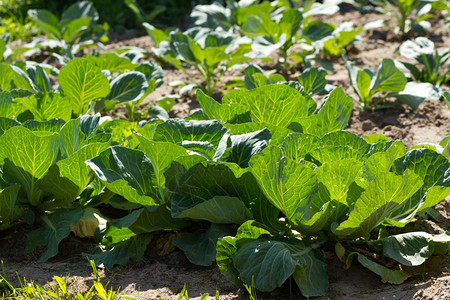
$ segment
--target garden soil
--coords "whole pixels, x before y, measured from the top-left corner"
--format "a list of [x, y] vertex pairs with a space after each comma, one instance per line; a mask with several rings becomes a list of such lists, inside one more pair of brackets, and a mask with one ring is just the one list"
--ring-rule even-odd
[[[120, 288], [121, 295], [129, 295], [143, 299], [176, 299], [185, 284], [191, 299], [199, 299], [201, 294], [208, 293], [212, 296], [218, 291], [222, 300], [235, 299], [248, 299], [244, 290], [236, 288], [222, 276], [217, 266], [200, 267], [190, 264], [181, 251], [176, 249], [172, 244], [174, 233], [155, 235], [147, 250], [144, 261], [134, 262], [108, 270], [99, 270], [103, 283], [114, 289]], [[402, 285], [393, 285], [382, 283], [380, 278], [355, 262], [347, 271], [331, 249], [324, 249], [323, 255], [328, 267], [330, 285], [328, 295], [316, 299], [450, 299], [450, 254], [433, 257], [421, 267], [404, 269], [412, 276]], [[34, 262], [40, 253], [24, 255], [25, 233], [34, 228], [24, 226], [17, 229], [0, 233], [0, 258], [4, 261], [7, 277], [13, 285], [18, 286], [18, 277], [41, 284], [56, 284], [52, 278], [56, 275], [67, 279], [70, 288], [80, 292], [85, 291], [91, 286], [95, 278], [91, 268], [82, 262], [81, 252], [91, 252], [94, 247], [92, 241], [79, 239], [71, 235], [61, 243], [58, 256], [44, 263]], [[416, 111], [401, 105], [394, 105], [391, 109], [372, 112], [354, 110], [348, 130], [359, 135], [367, 135], [373, 133], [381, 133], [392, 139], [402, 139], [408, 147], [421, 143], [437, 143], [446, 136], [450, 135], [450, 109], [441, 101], [426, 100]], [[378, 19], [388, 20], [389, 26], [366, 31], [363, 36], [363, 43], [356, 45], [348, 51], [348, 58], [356, 62], [356, 66], [376, 69], [382, 58], [400, 59], [396, 52], [403, 40], [392, 34], [393, 22], [385, 16], [372, 13], [362, 15], [356, 11], [348, 9], [331, 17], [327, 16], [320, 18], [335, 24], [346, 21], [350, 21], [359, 26]], [[435, 207], [440, 215], [437, 222], [420, 218], [410, 225], [412, 229], [436, 233], [450, 231], [450, 199], [448, 198]], [[175, 80], [190, 80], [188, 75], [166, 67], [164, 75], [165, 85], [149, 96], [146, 102], [153, 102], [162, 97], [177, 93], [179, 88], [167, 84]], [[356, 96], [350, 85], [346, 68], [341, 58], [334, 62], [334, 71], [330, 71], [327, 79], [330, 84], [343, 87], [348, 94], [356, 100]], [[434, 42], [438, 50], [450, 47], [450, 28], [444, 24], [443, 20], [436, 18], [433, 22], [433, 31], [426, 36]], [[193, 93], [187, 93], [180, 98], [170, 113], [174, 117], [183, 117], [198, 109], [199, 105]], [[117, 38], [108, 47], [112, 49], [121, 46], [135, 46], [143, 48], [150, 52], [153, 45], [149, 37], [123, 36]], [[283, 287], [273, 292], [259, 295], [263, 299], [302, 299], [293, 282], [287, 282]], [[225, 76], [218, 87], [224, 88], [226, 82], [237, 77], [243, 78], [242, 71], [234, 71], [229, 75]], [[289, 73], [284, 75], [292, 81], [303, 71], [294, 67]], [[269, 69], [277, 68], [275, 63], [264, 63], [262, 68]], [[215, 98], [220, 101], [222, 94], [216, 94]], [[442, 87], [448, 91], [449, 85]]]

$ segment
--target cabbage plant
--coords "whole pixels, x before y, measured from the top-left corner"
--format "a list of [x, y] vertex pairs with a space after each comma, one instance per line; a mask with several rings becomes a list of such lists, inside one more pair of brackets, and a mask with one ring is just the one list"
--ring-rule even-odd
[[[251, 219], [275, 225], [279, 211], [269, 203], [252, 175], [246, 169], [252, 156], [258, 154], [271, 143], [280, 145], [287, 134], [300, 130], [320, 135], [345, 128], [351, 113], [352, 101], [341, 89], [334, 90], [319, 111], [310, 110], [311, 103], [297, 89], [284, 85], [268, 85], [250, 91], [239, 90], [226, 94], [221, 105], [198, 89], [197, 94], [204, 113], [184, 119], [171, 119], [161, 122], [144, 124], [135, 137], [139, 143], [138, 150], [120, 146], [113, 146], [87, 162], [99, 179], [111, 191], [121, 196], [134, 206], [123, 204], [123, 209], [132, 209], [131, 214], [123, 218], [111, 221], [102, 239], [103, 245], [96, 253], [87, 256], [108, 267], [125, 262], [134, 257], [142, 257], [148, 238], [148, 234], [161, 230], [174, 230], [190, 226], [196, 221], [202, 220], [211, 223], [208, 229], [198, 234], [186, 234], [175, 240], [175, 244], [184, 251], [190, 262], [202, 265], [212, 265], [216, 255], [215, 246], [218, 238], [235, 233], [228, 224], [241, 224]], [[118, 253], [124, 253], [119, 260]]]
[[426, 99], [438, 100], [441, 96], [441, 91], [437, 87], [430, 83], [408, 82], [405, 74], [396, 67], [395, 62], [391, 59], [383, 59], [381, 64], [378, 68], [376, 72], [369, 69], [360, 69], [355, 66], [353, 62], [347, 60], [344, 55], [351, 85], [360, 99], [360, 109], [375, 109], [383, 107], [386, 108], [390, 106], [382, 106], [382, 103], [388, 98], [393, 98], [415, 109]]
[[351, 84], [358, 96], [360, 101], [360, 107], [363, 109], [373, 109], [380, 103], [384, 101], [387, 97], [392, 96], [392, 94], [388, 94], [375, 100], [374, 95], [380, 92], [400, 92], [404, 90], [407, 80], [405, 76], [395, 65], [393, 59], [383, 59], [382, 63], [378, 68], [376, 72], [368, 69], [360, 69], [355, 66], [353, 62], [346, 60], [345, 56], [344, 56]]
[[[29, 120], [46, 121], [57, 118], [67, 121], [93, 110], [100, 112], [114, 109], [118, 105], [125, 105], [129, 120], [142, 119], [146, 114], [138, 110], [141, 103], [152, 92], [163, 84], [163, 75], [161, 67], [153, 63], [134, 64], [128, 58], [112, 53], [106, 53], [99, 56], [86, 56], [69, 61], [60, 71], [47, 65], [32, 63], [19, 63], [15, 65], [1, 64], [0, 84], [3, 109], [0, 117], [14, 118], [22, 122]], [[53, 85], [49, 77], [50, 72], [57, 76], [59, 85]]]
[[37, 247], [45, 247], [45, 251], [41, 255], [38, 261], [44, 261], [57, 254], [59, 242], [70, 234], [70, 226], [76, 224], [83, 214], [87, 199], [85, 195], [99, 195], [100, 191], [94, 192], [90, 184], [94, 178], [92, 170], [85, 165], [84, 161], [97, 155], [109, 147], [111, 135], [96, 132], [100, 116], [85, 116], [65, 122], [60, 119], [53, 119], [49, 121], [29, 121], [22, 123], [15, 120], [2, 117], [2, 133], [0, 137], [0, 147], [2, 154], [0, 158], [1, 177], [0, 184], [2, 189], [0, 193], [0, 230], [13, 226], [24, 220], [29, 223], [39, 222], [43, 226], [28, 234], [26, 252], [30, 251]]
[[73, 58], [74, 54], [89, 46], [98, 45], [102, 45], [97, 41], [108, 42], [108, 36], [107, 38], [108, 27], [106, 23], [103, 25], [97, 24], [99, 17], [98, 13], [94, 7], [92, 2], [88, 1], [82, 1], [74, 4], [67, 8], [59, 18], [46, 9], [29, 10], [28, 14], [32, 21], [34, 21], [40, 30], [46, 34], [50, 38], [45, 40], [37, 39], [27, 46], [33, 48], [43, 48], [56, 49], [54, 51], [59, 51], [65, 56], [69, 58]]
[[396, 34], [405, 35], [414, 32], [423, 35], [432, 26], [427, 20], [433, 17], [432, 10], [433, 8], [442, 9], [449, 6], [444, 1], [424, 0], [396, 0], [392, 1], [382, 0], [370, 0], [376, 6], [376, 10], [396, 20], [397, 26], [395, 29]]
[[[416, 214], [425, 211], [446, 197], [450, 192], [450, 186], [445, 174], [450, 168], [449, 160], [431, 149], [418, 149], [407, 152], [401, 141], [389, 141], [382, 137], [369, 136], [366, 140], [344, 131], [328, 133], [321, 137], [303, 133], [294, 133], [287, 136], [281, 146], [270, 146], [250, 159], [249, 169], [266, 197], [282, 214], [277, 223], [273, 224], [249, 220], [241, 225], [235, 236], [221, 238], [217, 244], [217, 262], [223, 274], [230, 280], [238, 285], [253, 283], [258, 290], [271, 291], [280, 286], [291, 277], [304, 297], [320, 296], [326, 294], [328, 283], [325, 263], [319, 248], [324, 246], [335, 249], [337, 255], [348, 268], [354, 258], [363, 266], [379, 275], [382, 281], [397, 284], [404, 282], [410, 275], [400, 268], [395, 267], [395, 263], [407, 266], [420, 266], [434, 253], [447, 253], [450, 237], [448, 233], [434, 235], [419, 231], [398, 234], [395, 227], [403, 227], [413, 219]], [[367, 257], [367, 249], [394, 263], [394, 268], [373, 256]]]
[[[58, 254], [58, 244], [73, 231], [83, 234], [77, 227], [84, 223], [102, 203], [122, 217], [108, 220], [93, 233], [99, 246], [93, 253], [83, 254], [100, 266], [109, 267], [142, 258], [154, 232], [176, 230], [182, 233], [173, 242], [193, 264], [207, 266], [216, 261], [225, 277], [239, 286], [252, 284], [259, 291], [272, 291], [291, 279], [305, 297], [326, 295], [328, 287], [327, 268], [320, 249], [333, 249], [347, 268], [355, 261], [379, 275], [382, 281], [395, 284], [403, 283], [410, 275], [400, 265], [414, 267], [423, 265], [432, 254], [442, 254], [448, 251], [449, 235], [410, 231], [405, 226], [421, 216], [434, 214], [432, 207], [450, 194], [447, 140], [438, 145], [415, 146], [408, 151], [402, 141], [392, 141], [381, 135], [359, 137], [345, 130], [352, 110], [352, 99], [339, 88], [332, 90], [318, 109], [309, 96], [323, 89], [326, 72], [320, 69], [308, 69], [299, 79], [302, 90], [281, 83], [228, 92], [220, 103], [198, 90], [196, 95], [203, 109], [186, 118], [142, 122], [138, 125], [122, 120], [100, 123], [100, 115], [84, 116], [65, 122], [59, 119], [20, 122], [8, 117], [0, 117], [0, 229], [37, 220], [41, 226], [27, 235], [26, 253], [43, 247], [39, 261], [44, 261]], [[68, 64], [75, 72], [90, 60], [75, 60]], [[0, 113], [13, 102], [4, 91]], [[16, 76], [14, 80], [25, 87], [25, 81]], [[84, 100], [75, 106], [84, 108], [87, 104]]]
[[442, 73], [441, 69], [450, 58], [450, 49], [444, 49], [441, 54], [435, 48], [434, 43], [425, 37], [417, 37], [415, 41], [409, 40], [405, 42], [400, 46], [399, 51], [400, 55], [406, 58], [415, 60], [421, 65], [418, 67], [413, 64], [404, 62], [399, 63], [410, 72], [410, 75], [415, 81], [428, 82], [438, 86], [447, 82], [450, 81], [450, 68], [447, 68], [447, 72]]
[[[188, 75], [194, 83], [185, 88], [199, 88], [205, 91], [206, 94], [211, 95], [216, 91], [216, 87], [222, 76], [234, 66], [244, 63], [250, 59], [246, 55], [250, 50], [250, 46], [246, 40], [242, 41], [231, 34], [224, 32], [213, 32], [208, 29], [197, 27], [192, 28], [185, 32], [180, 32], [176, 30], [169, 32], [162, 31], [145, 22], [143, 25], [158, 48], [153, 49], [154, 53], [163, 61], [170, 64]], [[191, 74], [189, 69], [185, 68], [185, 65], [192, 66], [195, 71], [203, 80], [203, 82], [195, 80], [195, 74]]]
[[363, 27], [358, 28], [354, 28], [352, 22], [344, 22], [337, 26], [330, 37], [326, 37], [323, 41], [319, 42], [321, 47], [320, 51], [322, 51], [325, 58], [336, 58], [340, 56], [346, 47], [357, 40], [358, 35], [364, 31]]
[[450, 164], [439, 146], [415, 147], [408, 151], [401, 141], [392, 141], [381, 135], [359, 137], [344, 130], [351, 112], [352, 100], [339, 88], [332, 91], [318, 111], [310, 110], [307, 98], [294, 88], [279, 84], [264, 86], [250, 90], [238, 90], [228, 93], [220, 104], [199, 90], [197, 95], [203, 111], [184, 120], [172, 119], [159, 123], [147, 123], [135, 136], [139, 143], [137, 149], [114, 145], [86, 162], [110, 191], [124, 197], [131, 205], [123, 205], [123, 209], [132, 209], [129, 215], [110, 221], [102, 237], [102, 245], [94, 254], [85, 254], [99, 265], [108, 267], [143, 257], [146, 246], [155, 231], [189, 229], [173, 241], [193, 264], [208, 266], [216, 260], [223, 275], [238, 286], [251, 285], [261, 291], [272, 291], [291, 279], [305, 297], [325, 295], [328, 288], [327, 269], [320, 248], [333, 249], [347, 268], [355, 261], [379, 275], [383, 282], [398, 284], [404, 282], [410, 275], [397, 265], [420, 266], [432, 255], [447, 252], [449, 234], [431, 234], [424, 232], [398, 232], [419, 215], [432, 212], [432, 207], [450, 194], [449, 170]]

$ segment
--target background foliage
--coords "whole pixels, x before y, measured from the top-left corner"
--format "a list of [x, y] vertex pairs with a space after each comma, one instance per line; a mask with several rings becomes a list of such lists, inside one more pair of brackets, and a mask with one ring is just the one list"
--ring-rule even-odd
[[[186, 21], [190, 17], [186, 12], [191, 11], [194, 6], [198, 4], [207, 4], [213, 2], [209, 0], [181, 1], [177, 0], [137, 0], [137, 2], [144, 11], [149, 13], [159, 6], [165, 10], [155, 18], [154, 23], [167, 25], [176, 24], [180, 24]], [[94, 0], [92, 1], [100, 16], [99, 23], [108, 22], [111, 28], [116, 30], [137, 28], [141, 25], [136, 23], [136, 18], [133, 12], [127, 6], [124, 0], [113, 1], [107, 0]], [[60, 1], [30, 0], [6, 0], [1, 2], [0, 9], [0, 17], [10, 16], [11, 14], [20, 18], [26, 18], [28, 9], [46, 9], [60, 17], [62, 11], [78, 1], [74, 0]]]

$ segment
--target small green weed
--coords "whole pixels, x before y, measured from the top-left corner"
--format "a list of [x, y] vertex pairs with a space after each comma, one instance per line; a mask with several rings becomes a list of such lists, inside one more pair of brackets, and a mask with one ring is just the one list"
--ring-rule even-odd
[[[108, 284], [103, 284], [93, 261], [90, 261], [96, 280], [87, 292], [81, 293], [69, 288], [67, 284], [68, 277], [64, 279], [58, 276], [52, 277], [56, 280], [56, 285], [50, 285], [46, 287], [24, 279], [22, 281], [18, 275], [20, 287], [16, 289], [6, 278], [6, 274], [2, 260], [2, 274], [0, 274], [0, 296], [3, 299], [20, 299], [55, 300], [59, 299], [70, 300], [89, 300], [93, 299], [110, 300], [119, 299], [119, 295], [120, 288], [116, 290], [106, 288]], [[136, 299], [126, 296], [122, 296], [123, 298], [130, 299]]]
[[249, 294], [249, 300], [258, 300], [255, 286], [254, 282], [254, 278], [252, 276], [252, 285], [250, 286], [244, 283], [244, 286], [247, 291]]
[[[64, 278], [57, 276], [53, 277], [57, 284], [45, 287], [41, 285], [36, 284], [32, 281], [28, 281], [24, 278], [22, 281], [18, 276], [20, 287], [16, 289], [6, 278], [6, 272], [4, 266], [3, 261], [0, 261], [1, 266], [0, 281], [0, 299], [41, 300], [95, 300], [113, 300], [120, 299], [137, 300], [141, 298], [139, 296], [135, 297], [126, 295], [119, 296], [120, 288], [114, 290], [113, 288], [107, 289], [109, 282], [105, 284], [103, 283], [93, 260], [89, 261], [96, 279], [87, 292], [81, 293], [69, 288], [67, 284], [68, 277]], [[177, 300], [189, 300], [188, 292], [185, 285], [178, 296]], [[210, 295], [206, 293], [201, 295], [200, 300], [206, 300]], [[219, 300], [219, 292], [216, 290], [215, 299]], [[251, 297], [250, 300], [256, 300], [256, 297]], [[164, 298], [160, 298], [157, 300], [167, 300]]]
[[[177, 300], [181, 300], [186, 299], [184, 300], [189, 300], [188, 292], [186, 288], [186, 285], [184, 285], [183, 288], [179, 294], [177, 298]], [[209, 296], [209, 294], [207, 293], [200, 295], [200, 300], [206, 300]], [[215, 300], [219, 300], [219, 293], [220, 292], [216, 291], [215, 298]], [[164, 298], [158, 298], [158, 300], [167, 300]]]

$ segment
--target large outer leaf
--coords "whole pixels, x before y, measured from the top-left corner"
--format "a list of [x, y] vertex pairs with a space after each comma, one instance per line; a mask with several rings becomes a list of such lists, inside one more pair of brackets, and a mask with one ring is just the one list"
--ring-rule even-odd
[[294, 246], [283, 242], [267, 240], [257, 240], [248, 241], [240, 246], [233, 258], [234, 267], [238, 270], [242, 280], [249, 285], [254, 283], [254, 287], [261, 291], [271, 291], [280, 286], [290, 277], [299, 263], [293, 256], [291, 252], [307, 252], [311, 250], [305, 247]]
[[145, 234], [137, 236], [125, 240], [119, 244], [115, 245], [109, 249], [99, 248], [97, 250], [94, 254], [89, 254], [83, 253], [83, 256], [89, 259], [93, 259], [97, 267], [111, 268], [117, 264], [124, 264], [131, 260], [135, 261], [143, 259], [145, 251], [152, 238], [152, 234]]
[[175, 144], [168, 142], [157, 142], [151, 141], [141, 135], [137, 135], [138, 139], [140, 143], [140, 148], [147, 156], [152, 164], [153, 169], [156, 177], [156, 184], [159, 189], [159, 195], [164, 201], [168, 201], [168, 192], [165, 188], [165, 183], [166, 179], [164, 173], [173, 161], [175, 161], [180, 157], [189, 155], [188, 151], [184, 148]]
[[339, 7], [338, 5], [330, 3], [318, 3], [316, 2], [311, 5], [304, 14], [304, 17], [309, 17], [315, 15], [332, 15], [338, 12], [340, 8]]
[[80, 116], [79, 121], [80, 119], [80, 128], [81, 130], [85, 135], [87, 137], [91, 136], [96, 130], [97, 126], [99, 125], [100, 119], [100, 114], [98, 113], [94, 115], [86, 115]]
[[327, 96], [326, 101], [322, 106], [320, 110], [317, 114], [298, 120], [302, 127], [304, 133], [311, 133], [320, 136], [333, 131], [342, 130], [346, 128], [352, 111], [352, 98], [345, 94], [342, 88], [336, 88]]
[[325, 268], [325, 264], [314, 256], [312, 249], [299, 242], [294, 244], [279, 241], [255, 239], [242, 239], [237, 241], [236, 245], [238, 250], [233, 257], [233, 262], [234, 266], [239, 272], [241, 279], [247, 284], [253, 284], [258, 290], [265, 291], [271, 291], [280, 286], [292, 275], [293, 275], [304, 296], [320, 296], [326, 293], [328, 286], [328, 282]]
[[357, 35], [364, 31], [363, 27], [352, 29], [348, 28], [341, 31], [339, 31], [341, 26], [336, 27], [335, 35], [331, 38], [325, 41], [324, 41], [323, 45], [325, 54], [334, 57], [340, 56], [345, 46], [351, 43], [355, 39]]
[[249, 5], [245, 4], [240, 7], [236, 12], [236, 21], [239, 26], [241, 26], [245, 23], [249, 16], [254, 15], [269, 15], [273, 10], [273, 8], [270, 2], [264, 2], [257, 4], [256, 0], [255, 2], [254, 2]]
[[96, 157], [87, 161], [86, 164], [92, 169], [99, 179], [103, 181], [110, 190], [122, 196], [131, 202], [151, 206], [156, 206], [160, 204], [155, 190], [155, 182], [153, 166], [143, 152], [120, 146], [115, 146], [109, 148]]
[[142, 25], [146, 31], [157, 47], [159, 47], [161, 42], [165, 42], [169, 39], [169, 35], [168, 31], [166, 32], [163, 31], [146, 22], [145, 21]]
[[408, 170], [410, 170], [417, 174], [422, 179], [424, 184], [402, 208], [392, 214], [390, 223], [397, 226], [403, 226], [410, 221], [414, 217], [416, 212], [420, 211], [433, 206], [438, 203], [450, 194], [450, 162], [444, 156], [426, 148], [415, 149], [408, 152], [402, 157], [398, 159], [394, 162], [394, 170], [397, 174], [401, 174]]
[[270, 124], [282, 127], [286, 127], [292, 122], [299, 118], [306, 116], [309, 111], [304, 98], [296, 89], [283, 85], [269, 85], [248, 91], [244, 90], [236, 90], [229, 93], [222, 99], [222, 103], [244, 107], [250, 112], [253, 122]]
[[258, 14], [253, 15], [249, 15], [246, 20], [242, 27], [242, 30], [245, 35], [251, 38], [254, 38], [260, 36], [265, 36], [269, 37], [275, 35], [275, 31], [279, 29], [277, 24], [271, 20], [268, 13], [261, 12], [258, 17]]
[[400, 270], [392, 270], [369, 259], [365, 256], [359, 253], [355, 252], [348, 255], [350, 256], [357, 255], [357, 258], [360, 264], [381, 277], [382, 282], [386, 283], [387, 282], [393, 284], [400, 284], [404, 282], [409, 276], [404, 271]]
[[53, 134], [49, 135], [37, 134], [21, 126], [15, 126], [6, 131], [0, 139], [0, 163], [5, 174], [10, 181], [19, 183], [25, 191], [30, 204], [35, 205], [39, 204], [42, 193], [38, 188], [37, 181], [43, 177], [54, 163], [57, 158], [59, 145], [58, 144], [58, 134]]
[[327, 265], [324, 263], [322, 258], [317, 257], [316, 253], [312, 252], [312, 251], [304, 255], [298, 256], [296, 255], [295, 257], [299, 262], [303, 268], [298, 267], [294, 270], [293, 277], [303, 296], [307, 297], [311, 297], [322, 296], [326, 294], [328, 290], [329, 283], [328, 278], [326, 267]]
[[224, 61], [228, 61], [230, 60], [230, 56], [220, 47], [209, 47], [205, 49], [203, 49], [205, 57], [204, 60], [206, 66], [209, 70], [212, 74], [213, 73], [220, 63]]
[[236, 238], [228, 236], [218, 240], [216, 247], [216, 262], [222, 274], [230, 281], [234, 284], [239, 287], [243, 287], [242, 280], [241, 282], [238, 270], [234, 267], [232, 258], [234, 254], [235, 254], [237, 250], [236, 245]]
[[[450, 188], [450, 163], [444, 156], [426, 148], [415, 149], [408, 152], [402, 157], [398, 159], [394, 162], [394, 169], [397, 174], [403, 173], [407, 170], [411, 170], [415, 173], [420, 176], [424, 183], [422, 187], [419, 191], [419, 196], [424, 197], [428, 189], [434, 186], [440, 186]], [[436, 199], [432, 202], [423, 204], [422, 209], [433, 206], [443, 199]]]
[[140, 99], [145, 93], [147, 91], [148, 85], [146, 78], [141, 72], [131, 71], [120, 75], [111, 82], [111, 91], [105, 99], [114, 101], [119, 103], [135, 101]]
[[140, 208], [140, 209], [133, 211], [129, 213], [124, 217], [109, 222], [105, 233], [104, 234], [101, 242], [105, 247], [109, 247], [115, 244], [117, 244], [133, 237], [138, 234], [129, 228], [140, 216], [146, 208]]
[[263, 36], [259, 36], [254, 38], [251, 45], [253, 52], [248, 56], [253, 59], [258, 58], [264, 58], [270, 56], [274, 52], [283, 46], [286, 42], [286, 34], [282, 34], [276, 38]]
[[[191, 168], [179, 178], [178, 185], [175, 193], [172, 199], [172, 213], [174, 217], [189, 216], [195, 213], [198, 217], [200, 211], [206, 209], [211, 210], [212, 208], [223, 211], [225, 213], [218, 213], [214, 220], [210, 219], [210, 214], [204, 216], [210, 221], [215, 222], [226, 223], [226, 217], [229, 217], [228, 223], [232, 223], [243, 217], [248, 216], [249, 209], [254, 219], [271, 227], [276, 221], [278, 213], [277, 209], [271, 205], [259, 188], [255, 179], [251, 173], [240, 169], [237, 165], [229, 164], [207, 163], [209, 164], [198, 164]], [[228, 210], [227, 199], [233, 206], [234, 210]], [[236, 205], [236, 198], [243, 202], [244, 205]], [[235, 213], [236, 208], [240, 210], [239, 217]], [[218, 208], [219, 204], [224, 206]], [[218, 196], [227, 196], [218, 198]]]
[[283, 144], [283, 149], [287, 155], [296, 159], [311, 159], [311, 156], [323, 165], [316, 170], [319, 183], [317, 192], [314, 195], [308, 205], [311, 210], [298, 224], [295, 224], [295, 228], [301, 232], [308, 233], [315, 233], [334, 222], [347, 213], [348, 210], [354, 203], [359, 196], [361, 188], [357, 187], [354, 181], [359, 178], [360, 170], [362, 166], [362, 159], [364, 155], [368, 150], [369, 146], [364, 140], [349, 132], [341, 131], [337, 131], [325, 135], [320, 140], [317, 136], [309, 134], [299, 134], [295, 133], [287, 136]]
[[38, 184], [41, 189], [50, 193], [55, 197], [55, 201], [48, 203], [43, 203], [43, 206], [47, 207], [52, 207], [63, 206], [75, 200], [91, 181], [94, 175], [91, 169], [83, 162], [98, 155], [108, 147], [110, 143], [94, 143], [85, 146], [67, 158], [59, 161], [54, 165], [51, 166], [48, 172], [38, 183]]
[[85, 112], [89, 103], [97, 100], [108, 95], [110, 91], [109, 83], [106, 77], [96, 65], [83, 58], [78, 58], [69, 62], [66, 66], [61, 69], [58, 79], [60, 85], [66, 96], [72, 104], [72, 107], [75, 114], [80, 115]]
[[252, 64], [251, 67], [247, 67], [244, 71], [245, 73], [245, 77], [244, 81], [246, 86], [248, 90], [254, 89], [265, 85], [271, 84], [275, 84], [279, 82], [286, 82], [286, 80], [282, 75], [278, 74], [273, 74], [269, 76], [264, 75], [263, 70], [261, 69], [256, 69]]
[[225, 225], [211, 224], [211, 227], [205, 232], [201, 234], [195, 233], [186, 233], [180, 237], [174, 240], [174, 244], [183, 251], [190, 262], [197, 265], [206, 266], [210, 266], [216, 257], [216, 246], [218, 239], [224, 236], [230, 235], [234, 233], [232, 229]]
[[250, 162], [250, 170], [257, 180], [259, 185], [264, 193], [271, 202], [274, 205], [283, 212], [290, 221], [294, 221], [295, 218], [301, 217], [301, 211], [306, 208], [306, 203], [316, 186], [317, 180], [313, 170], [290, 159], [284, 156], [280, 148], [273, 146], [264, 150], [259, 154], [253, 157]]
[[229, 280], [237, 286], [243, 286], [242, 282], [240, 278], [238, 270], [235, 267], [233, 263], [233, 255], [237, 252], [236, 241], [240, 239], [248, 238], [253, 239], [257, 239], [264, 235], [270, 236], [270, 232], [261, 224], [253, 220], [249, 220], [240, 226], [237, 233], [235, 237], [230, 236], [219, 239], [217, 243], [216, 252], [217, 252], [216, 261], [222, 274]]
[[101, 116], [97, 114], [92, 116], [88, 115], [84, 115], [77, 119], [73, 119], [63, 125], [60, 130], [59, 134], [60, 138], [61, 152], [62, 158], [66, 158], [82, 148], [84, 146], [89, 144], [98, 143], [102, 143], [109, 142], [111, 137], [110, 134], [104, 133], [97, 133], [96, 130]]
[[[204, 53], [200, 45], [196, 41], [192, 40], [190, 36], [180, 32], [174, 32], [176, 33], [171, 33], [170, 38], [171, 39], [170, 43], [175, 52], [175, 54], [172, 59], [185, 62], [191, 65], [196, 65], [201, 62], [204, 58]], [[171, 63], [170, 59], [168, 63]]]
[[369, 183], [366, 189], [361, 196], [356, 202], [354, 208], [350, 213], [348, 219], [342, 223], [336, 230], [336, 234], [341, 238], [351, 239], [367, 235], [377, 226], [383, 222], [389, 215], [396, 210], [422, 186], [423, 182], [420, 177], [412, 172], [408, 171], [402, 176], [387, 172], [381, 172], [376, 175], [373, 181]]
[[383, 244], [383, 255], [394, 259], [404, 265], [411, 266], [417, 266], [423, 263], [433, 254], [434, 246], [433, 240], [441, 242], [449, 242], [450, 238], [449, 234], [434, 235], [423, 232], [412, 232], [390, 236], [381, 240]]
[[72, 210], [62, 209], [49, 216], [43, 216], [42, 219], [44, 222], [44, 226], [27, 234], [27, 243], [25, 253], [28, 253], [37, 247], [47, 246], [46, 250], [37, 261], [39, 262], [43, 262], [54, 256], [58, 253], [58, 246], [61, 241], [71, 233], [70, 226], [76, 224], [84, 212], [80, 209]]
[[[441, 154], [449, 160], [450, 160], [450, 134], [449, 136], [445, 137], [440, 141], [439, 145], [444, 148]], [[448, 103], [450, 109], [450, 93], [446, 92], [446, 93], [448, 97]]]
[[349, 146], [327, 146], [323, 147], [317, 148], [310, 152], [310, 156], [319, 163], [316, 164], [324, 164], [322, 163], [337, 161], [345, 159], [350, 159], [361, 160], [361, 156], [359, 152]]

